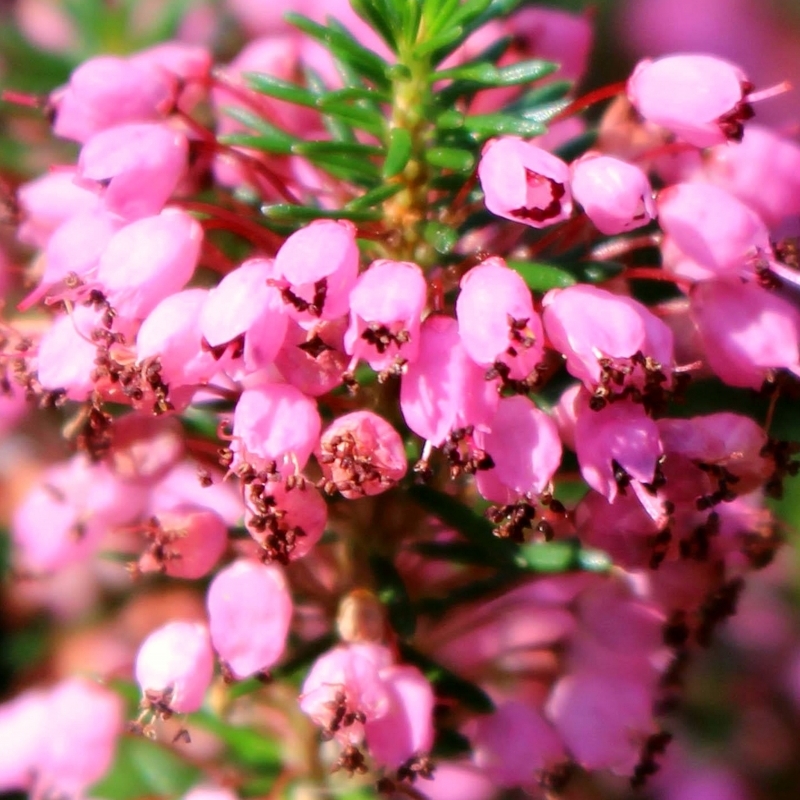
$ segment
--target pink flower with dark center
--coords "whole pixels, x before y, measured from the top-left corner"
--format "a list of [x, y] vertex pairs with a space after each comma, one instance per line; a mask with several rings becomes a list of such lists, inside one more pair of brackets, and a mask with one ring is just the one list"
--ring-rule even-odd
[[190, 713], [200, 708], [213, 676], [214, 661], [208, 630], [205, 625], [192, 622], [175, 621], [162, 626], [150, 634], [141, 645], [136, 657], [135, 676], [146, 699], [156, 713]]
[[747, 99], [753, 88], [740, 68], [720, 58], [701, 54], [682, 54], [641, 61], [635, 68], [627, 84], [628, 99], [646, 120], [666, 128], [697, 147], [707, 147], [731, 140], [738, 141], [742, 139], [744, 124], [754, 113]]
[[286, 476], [293, 475], [302, 470], [314, 449], [318, 445], [321, 422], [316, 403], [289, 384], [268, 384], [244, 390], [237, 403], [233, 419], [233, 437], [231, 448], [234, 454], [234, 468], [246, 463], [258, 471], [264, 470]]
[[349, 309], [349, 297], [358, 276], [359, 253], [355, 238], [355, 227], [348, 221], [318, 220], [292, 234], [279, 249], [275, 261], [276, 270], [285, 283], [279, 285], [289, 313], [300, 322], [312, 322], [318, 319], [334, 319], [347, 313]]
[[105, 207], [110, 211], [131, 220], [159, 213], [176, 188], [188, 166], [188, 143], [185, 135], [161, 123], [132, 123], [104, 129], [93, 136], [83, 145], [78, 162], [78, 177], [87, 183], [95, 182], [101, 191]]
[[418, 435], [436, 447], [445, 442], [452, 431], [472, 426], [487, 430], [496, 410], [499, 399], [496, 381], [486, 381], [484, 368], [480, 367], [469, 357], [460, 337], [458, 325], [455, 319], [441, 315], [431, 315], [422, 324], [420, 332], [419, 353], [416, 361], [408, 366], [401, 380], [400, 407], [407, 425]]
[[456, 312], [461, 340], [469, 356], [480, 366], [494, 367], [502, 377], [520, 380], [528, 378], [542, 359], [544, 348], [542, 321], [534, 310], [530, 291], [520, 275], [507, 267], [502, 259], [493, 257], [468, 271], [461, 281], [459, 294], [456, 303]]
[[338, 418], [322, 434], [316, 456], [331, 491], [338, 491], [347, 499], [355, 499], [362, 496], [379, 494], [389, 489], [403, 477], [407, 470], [407, 461], [403, 442], [396, 430], [385, 419], [370, 411], [356, 411]]
[[697, 183], [679, 183], [671, 186], [661, 192], [658, 198], [659, 221], [673, 246], [692, 261], [689, 268], [674, 267], [673, 271], [693, 279], [700, 279], [725, 276], [736, 277], [753, 274], [753, 265], [760, 254], [771, 254], [771, 247], [768, 229], [756, 212], [728, 192], [711, 184]]
[[585, 155], [571, 164], [571, 187], [574, 199], [580, 203], [589, 218], [600, 231], [607, 235], [614, 235], [646, 225], [656, 216], [656, 208], [651, 185], [645, 173], [638, 167], [620, 159], [595, 153]]
[[478, 175], [484, 192], [486, 207], [496, 215], [537, 228], [547, 227], [568, 218], [572, 211], [572, 201], [569, 183], [569, 167], [557, 157], [536, 146], [516, 137], [504, 137], [489, 141], [484, 147], [478, 168]]
[[345, 349], [355, 359], [364, 359], [374, 369], [379, 371], [413, 362], [418, 355], [421, 317], [426, 301], [427, 285], [421, 269], [414, 263], [377, 260], [362, 274], [350, 294], [350, 324], [344, 338]]
[[306, 394], [316, 397], [326, 394], [341, 384], [350, 359], [344, 352], [343, 337], [348, 324], [344, 318], [336, 320], [324, 321], [307, 330], [293, 320], [289, 320], [285, 339], [275, 358], [275, 365], [286, 380]]
[[124, 123], [155, 121], [161, 119], [171, 110], [174, 103], [176, 84], [174, 76], [153, 65], [112, 56], [99, 56], [84, 62], [72, 73], [68, 85], [54, 94], [53, 100], [56, 110], [54, 129], [56, 135], [84, 143], [95, 133]]
[[284, 652], [293, 610], [292, 600], [286, 580], [280, 568], [247, 560], [238, 560], [217, 574], [209, 586], [207, 597], [211, 641], [226, 670], [234, 677], [240, 679], [259, 673], [266, 673], [280, 658]]
[[753, 284], [743, 284], [737, 281], [709, 280], [696, 284], [690, 296], [692, 315], [698, 327], [708, 365], [728, 385], [758, 389], [777, 369], [786, 369], [795, 374], [800, 374], [800, 357], [798, 353], [798, 343], [800, 339], [800, 314], [793, 304], [774, 293]]
[[663, 386], [669, 386], [673, 364], [673, 335], [668, 326], [639, 302], [590, 285], [577, 285], [563, 289], [552, 290], [545, 296], [543, 318], [546, 332], [554, 347], [566, 357], [567, 370], [602, 399], [612, 393], [623, 393], [630, 385], [640, 391], [658, 393]]
[[474, 444], [491, 458], [494, 467], [476, 472], [476, 481], [479, 492], [488, 500], [501, 504], [512, 503], [527, 495], [540, 495], [548, 486], [561, 461], [562, 449], [555, 423], [546, 413], [536, 408], [532, 401], [524, 396], [519, 395], [501, 399], [489, 432], [475, 430]]
[[225, 348], [233, 358], [242, 357], [245, 372], [254, 372], [272, 362], [283, 343], [289, 319], [277, 288], [268, 284], [268, 280], [275, 277], [275, 261], [255, 257], [243, 263], [236, 269], [224, 276], [220, 283], [210, 290], [200, 316], [200, 328], [204, 339], [213, 354], [220, 356]]

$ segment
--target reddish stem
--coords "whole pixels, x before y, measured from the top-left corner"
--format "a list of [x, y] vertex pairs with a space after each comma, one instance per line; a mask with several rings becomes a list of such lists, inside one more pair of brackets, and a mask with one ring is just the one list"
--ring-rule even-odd
[[630, 267], [626, 269], [622, 276], [629, 280], [634, 279], [651, 280], [671, 283], [675, 285], [686, 294], [690, 293], [692, 286], [692, 282], [687, 279], [673, 275], [659, 267], [652, 267], [644, 266], [642, 267]]
[[207, 203], [192, 201], [178, 201], [185, 210], [207, 215], [211, 218], [202, 221], [203, 226], [208, 229], [220, 229], [229, 230], [242, 236], [255, 244], [266, 248], [269, 253], [275, 250], [282, 244], [281, 238], [269, 230], [229, 210]]
[[625, 91], [626, 86], [626, 82], [622, 82], [614, 83], [594, 90], [573, 101], [573, 102], [551, 120], [551, 124], [565, 118], [573, 115], [597, 103], [615, 96]]

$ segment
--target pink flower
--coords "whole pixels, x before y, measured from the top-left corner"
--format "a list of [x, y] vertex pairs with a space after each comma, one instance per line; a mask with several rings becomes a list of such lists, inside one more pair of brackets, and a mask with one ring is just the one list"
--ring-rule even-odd
[[278, 290], [267, 283], [275, 274], [275, 265], [273, 260], [255, 258], [245, 262], [236, 269], [224, 276], [220, 283], [210, 290], [200, 316], [200, 329], [207, 344], [214, 352], [243, 338], [243, 344], [232, 347], [234, 353], [241, 351], [245, 372], [253, 372], [271, 363], [282, 345], [289, 320]]
[[99, 261], [96, 278], [112, 307], [122, 316], [129, 319], [144, 318], [164, 298], [182, 288], [192, 276], [198, 261], [203, 235], [202, 229], [198, 222], [184, 212], [176, 209], [166, 209], [157, 216], [146, 217], [131, 223], [120, 230], [110, 240]]
[[666, 128], [697, 147], [706, 147], [722, 143], [730, 139], [741, 140], [743, 133], [743, 123], [754, 114], [746, 98], [752, 88], [742, 70], [733, 64], [714, 56], [698, 54], [682, 54], [638, 62], [628, 82], [627, 93], [631, 102], [645, 119]]
[[246, 560], [238, 560], [217, 574], [209, 586], [207, 597], [211, 641], [221, 660], [235, 678], [246, 678], [256, 673], [268, 671], [280, 658], [284, 652], [293, 610], [292, 598], [281, 568]]
[[356, 359], [364, 359], [375, 370], [386, 370], [397, 364], [413, 363], [418, 354], [421, 317], [426, 301], [427, 285], [421, 269], [414, 263], [377, 260], [362, 274], [350, 294], [350, 324], [344, 338], [345, 350]]
[[555, 156], [542, 149], [515, 137], [504, 137], [489, 141], [484, 148], [478, 168], [478, 175], [484, 192], [486, 207], [496, 215], [537, 228], [547, 227], [568, 218], [572, 211], [572, 201], [569, 183], [569, 166]]
[[673, 269], [676, 273], [699, 279], [726, 276], [736, 277], [752, 271], [752, 264], [760, 253], [771, 253], [768, 229], [756, 212], [724, 190], [710, 184], [696, 183], [683, 183], [673, 185], [662, 191], [658, 198], [659, 222], [673, 245], [692, 262], [689, 269], [678, 267]]
[[522, 278], [499, 258], [490, 258], [468, 271], [461, 281], [456, 307], [460, 337], [467, 354], [478, 364], [485, 367], [503, 365], [508, 368], [508, 375], [513, 379], [522, 380], [528, 377], [542, 359], [544, 342], [541, 320], [534, 310], [530, 292]]
[[580, 203], [589, 218], [600, 231], [607, 235], [614, 235], [646, 225], [657, 215], [650, 181], [640, 168], [623, 160], [597, 153], [590, 153], [573, 162], [571, 166], [571, 187], [574, 198]]
[[470, 426], [487, 429], [496, 411], [498, 400], [497, 381], [486, 381], [485, 370], [470, 359], [462, 342], [456, 320], [442, 315], [430, 315], [421, 326], [418, 357], [416, 361], [408, 366], [401, 380], [400, 405], [406, 424], [418, 435], [435, 446], [443, 444], [453, 430]]
[[656, 390], [663, 382], [668, 384], [673, 362], [673, 338], [671, 330], [642, 304], [628, 297], [617, 295], [590, 285], [577, 285], [564, 289], [551, 290], [544, 298], [543, 320], [547, 334], [554, 347], [566, 356], [566, 369], [592, 391], [599, 385], [612, 392], [617, 384], [612, 384], [602, 376], [622, 375], [622, 385], [649, 386]]
[[53, 99], [56, 109], [54, 132], [59, 136], [85, 143], [94, 133], [125, 123], [161, 120], [171, 109], [175, 98], [175, 78], [164, 71], [152, 65], [112, 56], [99, 56], [84, 62], [72, 73], [68, 85], [56, 93]]
[[0, 705], [0, 738], [4, 744], [0, 756], [0, 791], [4, 792], [29, 790], [32, 786], [41, 754], [41, 743], [49, 724], [48, 705], [48, 694], [40, 690], [29, 690]]
[[172, 194], [187, 168], [188, 144], [185, 136], [162, 123], [132, 123], [113, 127], [98, 132], [83, 145], [78, 162], [78, 176], [86, 182], [95, 182], [103, 187], [102, 195], [106, 209], [131, 220], [159, 213]]
[[137, 564], [141, 572], [162, 571], [169, 576], [193, 580], [203, 577], [210, 572], [222, 556], [228, 544], [227, 526], [222, 518], [212, 510], [187, 504], [159, 513], [153, 520], [156, 526], [147, 533], [152, 543]]
[[691, 294], [691, 311], [699, 330], [708, 365], [724, 381], [730, 385], [758, 389], [775, 370], [783, 368], [800, 375], [798, 344], [800, 333], [800, 315], [794, 305], [773, 292], [752, 284], [720, 280], [702, 281], [694, 287]]
[[212, 354], [202, 348], [202, 338], [200, 330], [200, 315], [209, 294], [208, 290], [196, 288], [184, 290], [169, 295], [159, 302], [142, 323], [136, 338], [137, 362], [157, 362], [160, 366], [159, 377], [172, 388], [191, 387], [208, 382], [220, 369]]
[[237, 403], [233, 419], [233, 439], [231, 447], [235, 455], [234, 466], [245, 463], [252, 465], [258, 471], [263, 469], [274, 470], [287, 476], [302, 470], [319, 440], [321, 420], [315, 403], [289, 384], [267, 384], [244, 390]]
[[371, 411], [356, 411], [338, 418], [322, 434], [316, 455], [327, 481], [346, 498], [350, 499], [382, 493], [390, 488], [406, 474], [407, 462], [404, 445], [397, 431], [384, 419]]
[[279, 249], [275, 261], [276, 270], [286, 283], [281, 288], [289, 313], [300, 322], [309, 322], [319, 319], [334, 319], [347, 313], [349, 306], [349, 295], [355, 284], [358, 272], [359, 254], [355, 239], [355, 227], [348, 221], [317, 220], [292, 234]]
[[145, 697], [158, 708], [178, 713], [190, 713], [201, 708], [205, 693], [212, 680], [214, 660], [207, 627], [199, 623], [175, 621], [162, 626], [150, 634], [141, 645], [136, 658], [135, 675]]
[[475, 431], [474, 444], [489, 455], [494, 465], [491, 469], [477, 471], [476, 482], [481, 494], [490, 501], [502, 504], [518, 501], [523, 496], [541, 494], [548, 486], [561, 461], [562, 449], [556, 425], [548, 415], [539, 409], [525, 396], [519, 395], [501, 399], [489, 432]]

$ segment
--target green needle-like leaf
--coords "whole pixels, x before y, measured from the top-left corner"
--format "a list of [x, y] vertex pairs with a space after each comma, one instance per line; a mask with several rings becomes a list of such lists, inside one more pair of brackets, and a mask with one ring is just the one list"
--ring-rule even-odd
[[506, 264], [521, 276], [532, 291], [545, 292], [554, 288], [562, 288], [574, 285], [578, 282], [570, 271], [553, 264], [547, 263], [510, 260]]
[[405, 128], [396, 127], [391, 129], [389, 136], [389, 143], [386, 157], [383, 168], [383, 174], [384, 178], [391, 178], [401, 173], [406, 166], [410, 158], [412, 150], [412, 141], [410, 132]]
[[440, 168], [463, 173], [471, 171], [475, 164], [475, 157], [473, 153], [467, 150], [449, 147], [435, 147], [425, 151], [425, 159], [428, 164]]
[[318, 98], [315, 93], [297, 85], [263, 73], [248, 72], [243, 76], [248, 85], [256, 91], [262, 94], [299, 105], [309, 107], [316, 107]]

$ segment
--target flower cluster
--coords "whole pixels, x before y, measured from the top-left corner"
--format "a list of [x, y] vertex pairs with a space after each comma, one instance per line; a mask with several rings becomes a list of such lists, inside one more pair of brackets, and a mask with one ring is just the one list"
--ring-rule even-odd
[[[216, 734], [263, 717], [255, 696], [268, 697], [272, 733], [313, 753], [291, 773], [309, 782], [320, 766], [369, 779], [383, 795], [492, 797], [496, 788], [559, 792], [577, 767], [627, 776], [636, 787], [658, 770], [689, 657], [735, 609], [749, 571], [769, 564], [779, 540], [766, 504], [800, 468], [799, 447], [773, 433], [774, 418], [796, 394], [800, 367], [800, 251], [790, 235], [800, 217], [800, 145], [749, 120], [780, 87], [756, 89], [738, 66], [707, 55], [677, 55], [639, 63], [624, 86], [577, 100], [569, 84], [584, 73], [591, 40], [588, 18], [535, 7], [504, 16], [496, 3], [458, 3], [418, 3], [402, 20], [384, 12], [399, 3], [358, 0], [352, 11], [327, 2], [351, 27], [296, 18], [303, 35], [272, 29], [220, 67], [204, 47], [174, 40], [124, 57], [101, 55], [84, 61], [47, 100], [54, 135], [78, 144], [78, 158], [18, 187], [18, 241], [29, 248], [27, 283], [2, 325], [0, 421], [10, 429], [28, 402], [69, 415], [63, 432], [74, 453], [43, 466], [10, 520], [15, 580], [25, 586], [77, 570], [92, 585], [157, 591], [160, 576], [187, 581], [196, 603], [140, 628], [103, 677], [136, 678], [140, 699], [127, 733], [188, 744], [198, 726]], [[0, 788], [71, 797], [83, 795], [108, 769], [122, 726], [117, 697], [104, 687], [76, 680], [0, 705], [0, 727], [15, 743], [0, 759]], [[577, 115], [589, 102], [614, 97], [594, 132]], [[739, 412], [724, 387], [748, 393], [759, 415]], [[110, 578], [91, 565], [110, 552], [126, 564]], [[256, 757], [228, 770], [241, 791]], [[209, 784], [186, 797], [229, 797]]]

